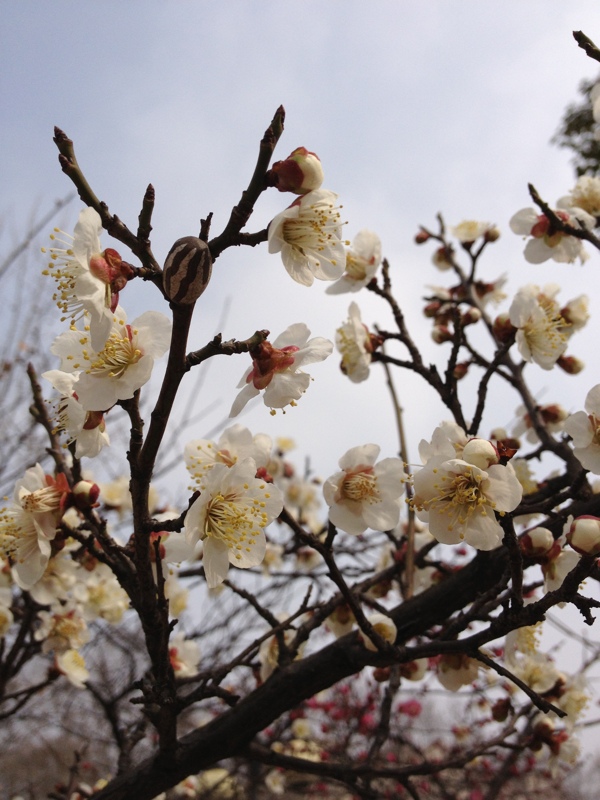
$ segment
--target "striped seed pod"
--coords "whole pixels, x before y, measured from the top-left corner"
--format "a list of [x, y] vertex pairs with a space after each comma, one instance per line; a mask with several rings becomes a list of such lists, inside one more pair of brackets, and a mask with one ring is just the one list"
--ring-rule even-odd
[[211, 277], [212, 261], [207, 243], [191, 235], [177, 240], [172, 247], [165, 262], [163, 274], [163, 283], [165, 292], [169, 300], [176, 303], [191, 304], [195, 302], [205, 289]]

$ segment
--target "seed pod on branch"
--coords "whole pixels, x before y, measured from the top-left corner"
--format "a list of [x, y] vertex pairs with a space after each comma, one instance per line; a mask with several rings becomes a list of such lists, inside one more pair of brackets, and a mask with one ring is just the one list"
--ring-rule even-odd
[[173, 302], [185, 304], [193, 304], [204, 291], [210, 280], [212, 268], [212, 259], [207, 243], [196, 237], [188, 236], [177, 240], [172, 247], [165, 262], [163, 277], [163, 283], [166, 295]]

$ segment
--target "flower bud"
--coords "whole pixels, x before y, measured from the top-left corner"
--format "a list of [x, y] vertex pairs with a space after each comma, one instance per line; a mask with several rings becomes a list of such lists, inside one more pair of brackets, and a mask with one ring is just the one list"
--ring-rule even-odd
[[189, 235], [176, 241], [170, 251], [165, 262], [163, 276], [163, 284], [166, 296], [170, 301], [188, 305], [194, 303], [205, 290], [210, 280], [212, 268], [212, 259], [207, 243], [200, 239]]
[[496, 448], [489, 440], [475, 438], [468, 441], [464, 447], [462, 456], [463, 460], [483, 470], [487, 470], [492, 464], [498, 464], [499, 460], [498, 452]]
[[82, 480], [75, 484], [72, 490], [72, 494], [75, 506], [82, 510], [88, 509], [94, 507], [96, 504], [100, 493], [100, 489], [98, 485], [90, 481]]
[[515, 334], [517, 329], [511, 323], [508, 313], [502, 313], [496, 317], [493, 323], [493, 333], [497, 341], [503, 343], [509, 341]]
[[537, 527], [527, 532], [521, 536], [519, 541], [521, 549], [524, 555], [530, 557], [535, 557], [547, 555], [554, 545], [555, 541], [551, 531], [543, 527]]
[[584, 515], [574, 520], [566, 537], [567, 541], [574, 550], [582, 555], [591, 555], [595, 556], [600, 554], [600, 518]]
[[[392, 619], [386, 615], [379, 613], [366, 617], [377, 634], [388, 643], [392, 644], [396, 641], [397, 629]], [[359, 635], [365, 647], [371, 651], [376, 652], [378, 648], [374, 642], [373, 643], [361, 629]]]
[[415, 235], [414, 239], [415, 243], [420, 245], [428, 241], [431, 236], [427, 231], [422, 229]]
[[492, 243], [496, 241], [500, 238], [500, 229], [494, 225], [487, 229], [484, 235], [484, 241], [489, 242], [487, 243]]
[[435, 325], [431, 333], [432, 338], [435, 343], [440, 344], [453, 340], [453, 335], [447, 326], [439, 325]]
[[267, 178], [269, 185], [275, 186], [278, 190], [283, 192], [287, 191], [300, 195], [319, 189], [323, 182], [323, 172], [320, 160], [316, 154], [303, 147], [299, 147], [294, 150], [287, 159], [275, 163], [269, 173]]
[[453, 251], [451, 246], [446, 247], [442, 246], [436, 250], [432, 257], [433, 264], [441, 271], [445, 271], [449, 269], [453, 266]]
[[463, 327], [473, 324], [477, 323], [482, 317], [482, 312], [477, 307], [472, 307], [462, 315], [461, 320]]
[[563, 355], [557, 360], [556, 364], [568, 374], [578, 374], [584, 369], [585, 365], [582, 360], [574, 356], [565, 356]]
[[453, 377], [458, 381], [465, 377], [469, 370], [470, 362], [460, 362], [455, 365], [453, 372]]

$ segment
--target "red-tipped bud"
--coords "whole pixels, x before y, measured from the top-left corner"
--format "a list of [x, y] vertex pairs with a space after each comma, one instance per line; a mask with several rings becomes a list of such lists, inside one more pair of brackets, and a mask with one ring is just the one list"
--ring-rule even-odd
[[465, 377], [469, 370], [470, 362], [461, 362], [456, 364], [453, 371], [453, 375], [456, 380], [460, 380]]
[[72, 495], [75, 506], [80, 509], [83, 510], [95, 507], [100, 493], [100, 489], [98, 485], [90, 481], [82, 480], [75, 484], [72, 491]]
[[574, 520], [566, 537], [567, 541], [574, 550], [582, 555], [591, 555], [595, 556], [600, 554], [600, 518], [584, 515]]
[[508, 313], [504, 313], [497, 316], [493, 324], [493, 333], [497, 341], [503, 343], [512, 339], [516, 333], [516, 329], [510, 321]]
[[424, 243], [428, 241], [431, 237], [429, 233], [422, 229], [415, 235], [414, 239], [415, 243], [419, 245]]
[[512, 710], [512, 704], [510, 698], [502, 698], [495, 702], [491, 709], [492, 717], [496, 722], [505, 722], [509, 714]]
[[527, 532], [520, 537], [519, 541], [521, 550], [525, 556], [534, 558], [548, 555], [554, 546], [555, 542], [552, 532], [548, 529], [543, 527], [537, 527]]
[[432, 331], [431, 335], [434, 342], [438, 344], [444, 343], [453, 340], [453, 335], [447, 326], [439, 325], [435, 325]]
[[574, 356], [563, 356], [565, 355], [559, 357], [556, 364], [568, 374], [578, 374], [583, 370], [585, 365], [582, 360]]
[[462, 315], [461, 320], [463, 327], [473, 324], [477, 323], [482, 317], [482, 313], [477, 307], [472, 307]]
[[425, 306], [423, 310], [424, 316], [428, 318], [435, 318], [442, 307], [442, 303], [436, 300], [432, 301]]
[[442, 271], [445, 271], [453, 267], [453, 250], [451, 246], [443, 247], [438, 248], [433, 255], [432, 260], [435, 266]]
[[549, 405], [538, 408], [544, 423], [549, 424], [557, 424], [565, 421], [569, 415], [567, 411], [564, 408], [557, 404], [549, 404]]
[[496, 241], [500, 238], [500, 231], [497, 226], [493, 225], [486, 230], [484, 234], [484, 241], [489, 242], [487, 243], [492, 243]]
[[320, 160], [316, 154], [303, 147], [299, 147], [294, 150], [287, 159], [275, 163], [267, 176], [268, 184], [274, 186], [280, 191], [302, 195], [320, 188], [323, 181], [323, 172]]

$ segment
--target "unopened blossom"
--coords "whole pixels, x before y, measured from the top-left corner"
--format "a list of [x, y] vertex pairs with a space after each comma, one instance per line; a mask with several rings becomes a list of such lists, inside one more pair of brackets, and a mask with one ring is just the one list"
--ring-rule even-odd
[[231, 408], [230, 417], [237, 416], [249, 400], [264, 390], [264, 401], [266, 406], [272, 409], [283, 408], [289, 404], [294, 406], [307, 389], [311, 380], [310, 376], [301, 369], [305, 365], [322, 361], [333, 352], [333, 343], [319, 336], [309, 340], [310, 332], [305, 323], [297, 323], [290, 326], [271, 343], [266, 340], [250, 351], [252, 366], [247, 371], [237, 386], [241, 389]]
[[[537, 412], [542, 425], [543, 425], [548, 433], [560, 433], [564, 428], [565, 422], [569, 416], [567, 411], [562, 407], [555, 403], [537, 407]], [[519, 437], [525, 434], [526, 438], [530, 443], [534, 444], [538, 442], [539, 438], [535, 429], [532, 419], [525, 406], [521, 405], [516, 410], [517, 423], [514, 427], [513, 432], [514, 436]]]
[[311, 286], [315, 279], [330, 281], [339, 279], [344, 271], [346, 258], [342, 238], [342, 224], [336, 194], [325, 189], [319, 189], [305, 194], [271, 221], [268, 231], [268, 253], [281, 253], [283, 263], [287, 271], [294, 280], [306, 286]]
[[181, 678], [190, 677], [197, 674], [200, 657], [200, 649], [196, 641], [190, 639], [186, 639], [184, 633], [179, 632], [169, 641], [169, 660], [176, 676]]
[[64, 499], [69, 489], [62, 474], [56, 480], [45, 474], [41, 466], [37, 464], [25, 472], [23, 478], [19, 479], [15, 486], [12, 505], [0, 509], [0, 557], [10, 561], [15, 581], [22, 589], [28, 589], [42, 577], [51, 553], [51, 542], [56, 537], [57, 526], [63, 511]]
[[340, 638], [350, 632], [353, 628], [356, 621], [353, 612], [347, 604], [343, 603], [336, 607], [332, 613], [327, 618], [325, 622], [327, 629], [331, 631], [336, 638]]
[[[543, 214], [538, 214], [534, 208], [525, 208], [514, 214], [509, 223], [512, 231], [525, 237], [532, 237], [527, 243], [524, 253], [526, 260], [532, 263], [541, 263], [551, 258], [560, 263], [573, 263], [578, 257], [582, 263], [588, 256], [580, 239], [555, 229], [549, 219]], [[591, 229], [595, 226], [595, 219], [584, 211], [578, 208], [576, 216], [564, 210], [556, 210], [556, 216], [571, 227]]]
[[544, 588], [546, 592], [553, 591], [560, 588], [568, 574], [578, 565], [581, 556], [576, 552], [572, 550], [561, 550], [559, 546], [556, 550], [552, 550], [542, 564], [542, 571], [544, 579]]
[[585, 402], [585, 411], [579, 411], [569, 416], [564, 425], [565, 432], [573, 439], [574, 454], [584, 468], [595, 474], [600, 474], [600, 384], [596, 384], [588, 393]]
[[450, 691], [457, 691], [464, 685], [468, 685], [477, 679], [479, 668], [479, 663], [475, 660], [463, 654], [457, 653], [455, 654], [443, 654], [440, 659], [437, 665], [437, 677], [442, 686]]
[[351, 534], [361, 534], [368, 528], [383, 531], [392, 530], [399, 522], [401, 499], [407, 477], [401, 460], [397, 458], [388, 458], [376, 463], [381, 448], [374, 444], [368, 444], [352, 448], [338, 461], [340, 470], [325, 481], [323, 488], [324, 497], [329, 507], [329, 517], [332, 524]]
[[579, 330], [586, 325], [590, 317], [589, 310], [589, 299], [587, 295], [580, 295], [568, 302], [565, 306], [561, 308], [560, 313], [563, 318], [569, 326], [569, 334]]
[[236, 423], [225, 430], [217, 442], [205, 439], [195, 440], [186, 445], [184, 451], [184, 459], [186, 466], [192, 477], [195, 484], [199, 484], [208, 470], [218, 463], [222, 463], [228, 466], [233, 466], [239, 460], [250, 457], [254, 459], [258, 469], [267, 467], [270, 459], [272, 444], [270, 437], [264, 434], [253, 435], [249, 430], [242, 425]]
[[544, 556], [550, 552], [555, 545], [555, 540], [551, 531], [544, 527], [536, 527], [526, 532], [520, 537], [519, 541], [522, 552], [528, 557], [537, 557]]
[[62, 395], [57, 405], [57, 422], [56, 431], [67, 435], [67, 444], [76, 442], [75, 456], [80, 459], [85, 456], [93, 458], [110, 442], [102, 412], [98, 411], [86, 411], [78, 400], [73, 388], [79, 378], [79, 373], [69, 373], [58, 370], [52, 370], [42, 373], [42, 377], [49, 381], [56, 390]]
[[81, 405], [88, 411], [106, 411], [120, 400], [130, 399], [138, 389], [149, 380], [155, 360], [163, 355], [169, 347], [171, 334], [171, 323], [165, 315], [154, 311], [147, 311], [128, 325], [124, 309], [118, 307], [113, 315], [111, 330], [101, 351], [94, 350], [88, 330], [80, 330], [73, 326], [57, 338], [51, 348], [52, 352], [61, 358], [61, 369], [66, 372], [79, 374], [73, 388]]
[[352, 244], [346, 251], [344, 274], [334, 283], [326, 289], [326, 294], [337, 294], [357, 291], [367, 285], [374, 276], [381, 263], [382, 257], [382, 248], [379, 236], [372, 231], [363, 228], [354, 238]]
[[466, 220], [451, 228], [450, 229], [451, 234], [463, 244], [470, 245], [474, 243], [476, 239], [483, 237], [490, 232], [494, 240], [498, 238], [499, 234], [496, 227], [492, 223], [470, 220]]
[[517, 329], [516, 341], [521, 357], [528, 362], [534, 362], [546, 370], [552, 369], [559, 357], [563, 355], [568, 345], [569, 335], [568, 324], [561, 314], [555, 301], [539, 291], [539, 287], [531, 285], [518, 290], [509, 310], [510, 323]]
[[584, 175], [579, 177], [574, 187], [569, 194], [561, 198], [557, 204], [559, 208], [563, 208], [569, 211], [575, 216], [582, 210], [593, 217], [597, 218], [600, 217], [600, 178], [588, 175]]
[[357, 383], [368, 379], [373, 349], [373, 338], [368, 329], [362, 322], [359, 308], [356, 303], [352, 302], [349, 307], [349, 319], [336, 331], [335, 344], [342, 357], [340, 366], [343, 373], [349, 377], [351, 381]]
[[282, 192], [288, 191], [300, 195], [304, 195], [321, 187], [324, 177], [321, 162], [316, 153], [309, 151], [304, 147], [298, 147], [284, 160], [274, 163], [268, 175], [269, 182]]
[[581, 555], [591, 555], [596, 556], [600, 554], [600, 518], [588, 515], [584, 515], [574, 519], [566, 536], [567, 542], [575, 551]]
[[[397, 634], [397, 627], [391, 618], [385, 614], [375, 613], [367, 617], [367, 621], [369, 622], [376, 634], [389, 644], [394, 644]], [[358, 633], [365, 647], [369, 650], [375, 652], [378, 650], [378, 646], [363, 630], [359, 630]]]
[[209, 588], [214, 588], [225, 580], [230, 563], [241, 568], [249, 568], [259, 565], [264, 558], [266, 547], [265, 528], [280, 514], [283, 507], [282, 495], [277, 487], [255, 477], [257, 469], [254, 459], [247, 458], [230, 467], [218, 463], [207, 473], [199, 496], [188, 510], [185, 521], [185, 530], [188, 543], [195, 545], [200, 539], [203, 543], [203, 563]]
[[506, 465], [493, 464], [484, 470], [463, 458], [445, 460], [443, 455], [429, 459], [424, 467], [415, 474], [413, 504], [421, 520], [428, 521], [431, 534], [440, 542], [446, 544], [456, 544], [464, 542], [482, 550], [492, 550], [502, 543], [504, 533], [496, 517], [496, 512], [501, 515], [514, 510], [521, 501], [522, 488], [510, 464]]
[[[94, 208], [89, 207], [81, 211], [72, 237], [56, 229], [66, 239], [57, 241], [67, 246], [61, 249], [53, 247], [49, 250], [51, 258], [45, 273], [51, 275], [57, 283], [57, 293], [53, 296], [64, 316], [63, 320], [70, 319], [74, 322], [82, 318], [85, 313], [89, 314], [90, 336], [94, 349], [101, 350], [111, 330], [113, 313], [118, 303], [118, 294], [133, 274], [131, 266], [123, 262], [118, 252], [112, 249], [101, 250], [99, 235], [102, 229], [101, 218]], [[57, 240], [53, 234], [50, 239]]]

